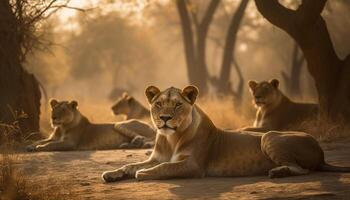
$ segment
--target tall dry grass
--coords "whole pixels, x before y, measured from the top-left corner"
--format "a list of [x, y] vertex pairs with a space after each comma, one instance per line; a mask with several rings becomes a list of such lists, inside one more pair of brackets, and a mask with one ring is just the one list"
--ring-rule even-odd
[[217, 127], [225, 129], [235, 129], [246, 126], [252, 124], [254, 120], [252, 116], [254, 116], [254, 111], [249, 105], [245, 104], [238, 106], [237, 107], [232, 98], [228, 96], [219, 99], [217, 98], [212, 98], [200, 99], [198, 102], [199, 107], [207, 114]]
[[320, 119], [316, 120], [311, 120], [302, 122], [298, 128], [298, 129], [303, 130], [317, 138], [319, 141], [326, 142], [330, 142], [342, 140], [350, 138], [350, 125], [343, 122], [336, 122], [323, 119]]
[[[18, 161], [19, 157], [16, 153], [16, 149], [18, 148], [18, 138], [21, 133], [19, 127], [18, 123], [15, 122], [14, 124], [1, 124], [0, 129], [1, 136], [0, 163], [0, 200], [54, 200], [75, 199], [79, 199], [77, 196], [72, 194], [62, 183], [60, 187], [53, 188], [45, 187], [41, 184], [33, 181], [16, 167], [16, 161]], [[44, 184], [47, 185], [58, 185], [56, 184]]]

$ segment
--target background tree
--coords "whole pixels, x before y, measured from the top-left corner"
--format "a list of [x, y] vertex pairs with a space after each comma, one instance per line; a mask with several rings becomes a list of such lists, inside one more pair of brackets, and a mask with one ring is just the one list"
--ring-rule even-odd
[[[208, 91], [209, 82], [222, 94], [230, 94], [235, 96], [239, 93], [242, 94], [243, 87], [242, 74], [236, 61], [234, 55], [235, 46], [237, 39], [237, 34], [249, 0], [242, 0], [234, 14], [233, 14], [228, 27], [224, 44], [221, 68], [219, 77], [214, 77], [209, 74], [206, 59], [206, 49], [209, 29], [220, 2], [220, 0], [211, 0], [204, 12], [202, 17], [199, 17], [198, 10], [194, 3], [188, 0], [177, 0], [176, 3], [180, 19], [183, 36], [183, 41], [188, 72], [188, 77], [191, 84], [195, 84], [200, 88], [202, 93], [206, 94]], [[230, 80], [231, 68], [233, 62], [240, 80], [238, 92], [233, 91]]]
[[300, 96], [301, 94], [300, 80], [301, 76], [302, 68], [304, 66], [305, 60], [304, 56], [299, 48], [298, 43], [294, 42], [292, 47], [292, 51], [289, 58], [290, 58], [288, 61], [290, 69], [290, 72], [288, 72], [282, 71], [281, 74], [283, 79], [283, 83], [287, 84], [286, 85], [287, 91], [290, 95], [295, 96]]
[[69, 1], [45, 0], [30, 1], [28, 0], [2, 0], [0, 3], [0, 96], [0, 122], [10, 124], [18, 121], [21, 130], [24, 134], [39, 130], [40, 101], [41, 95], [38, 83], [34, 75], [25, 70], [23, 65], [26, 60], [27, 55], [38, 49], [45, 50], [49, 43], [42, 39], [41, 22], [59, 9], [67, 6]]
[[[123, 17], [117, 12], [112, 12], [106, 15], [102, 15], [98, 14], [94, 17], [90, 19], [80, 18], [81, 30], [79, 34], [73, 35], [69, 40], [69, 52], [71, 63], [71, 73], [77, 80], [92, 79], [102, 74], [107, 72], [114, 88], [110, 97], [114, 101], [118, 96], [118, 91], [125, 91], [132, 92], [137, 87], [136, 83], [146, 82], [146, 79], [153, 79], [153, 74], [148, 72], [157, 66], [155, 56], [155, 51], [150, 40], [147, 32], [147, 28], [141, 28], [131, 24], [127, 17]], [[136, 82], [132, 77], [138, 74], [143, 74]]]
[[298, 44], [302, 50], [307, 62], [308, 70], [315, 81], [322, 117], [328, 120], [337, 120], [341, 119], [349, 122], [350, 118], [350, 55], [344, 59], [340, 59], [337, 55], [334, 49], [326, 24], [321, 14], [327, 1], [325, 0], [303, 0], [300, 5], [296, 10], [288, 9], [275, 0], [254, 0], [259, 11], [268, 21], [287, 32]]

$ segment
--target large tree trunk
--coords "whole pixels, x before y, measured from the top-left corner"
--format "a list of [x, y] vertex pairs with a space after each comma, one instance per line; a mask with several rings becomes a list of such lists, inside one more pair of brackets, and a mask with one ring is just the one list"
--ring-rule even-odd
[[326, 0], [304, 0], [297, 10], [291, 10], [283, 6], [276, 0], [255, 0], [256, 5], [260, 13], [270, 22], [287, 32], [290, 36], [294, 38], [303, 51], [307, 64], [308, 70], [315, 81], [319, 100], [321, 117], [330, 120], [336, 121], [340, 119], [350, 122], [350, 80], [349, 76], [350, 72], [350, 57], [348, 56], [345, 60], [341, 60], [336, 54], [325, 22], [321, 15], [321, 13], [326, 3]]
[[21, 43], [23, 38], [20, 35], [18, 24], [19, 24], [8, 1], [0, 1], [0, 122], [3, 123], [12, 124], [17, 121], [18, 121], [22, 133], [25, 134], [39, 130], [40, 100], [41, 96], [38, 82], [37, 81], [34, 76], [25, 71], [22, 66], [21, 53]]

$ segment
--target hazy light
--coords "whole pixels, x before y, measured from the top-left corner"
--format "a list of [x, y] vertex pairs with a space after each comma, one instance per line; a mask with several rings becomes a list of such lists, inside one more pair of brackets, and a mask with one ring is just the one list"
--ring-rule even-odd
[[246, 43], [242, 43], [240, 44], [238, 49], [240, 50], [238, 51], [245, 52], [246, 52], [248, 47]]

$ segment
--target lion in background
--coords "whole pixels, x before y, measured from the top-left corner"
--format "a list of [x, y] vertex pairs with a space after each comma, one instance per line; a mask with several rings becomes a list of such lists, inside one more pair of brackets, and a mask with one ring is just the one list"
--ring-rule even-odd
[[350, 167], [338, 167], [327, 164], [324, 159], [324, 153], [316, 140], [310, 135], [300, 132], [285, 132], [271, 131], [265, 134], [245, 131], [227, 131], [216, 128], [210, 119], [195, 103], [199, 90], [193, 86], [188, 86], [182, 90], [172, 87], [161, 92], [156, 86], [151, 86], [146, 89], [146, 95], [151, 106], [151, 118], [157, 130], [156, 143], [152, 153], [146, 161], [126, 165], [116, 170], [104, 172], [102, 178], [106, 183], [134, 177], [139, 180], [181, 178], [212, 176], [222, 177], [233, 176], [248, 176], [269, 174], [273, 178], [307, 174], [310, 170], [329, 171], [350, 172]]
[[27, 147], [27, 150], [32, 151], [53, 151], [76, 150], [91, 150], [104, 149], [127, 148], [147, 148], [153, 146], [155, 136], [155, 132], [151, 126], [139, 120], [130, 120], [113, 124], [96, 124], [92, 123], [83, 115], [82, 115], [78, 109], [78, 105], [77, 101], [58, 101], [51, 98], [50, 103], [52, 109], [51, 116], [51, 123], [54, 130], [47, 139], [41, 140]]
[[139, 119], [145, 121], [150, 122], [150, 116], [149, 111], [150, 110], [145, 107], [137, 100], [133, 97], [128, 94], [129, 93], [124, 92], [122, 96], [119, 98], [117, 100], [111, 108], [113, 112], [114, 115], [125, 115], [127, 120], [128, 119]]
[[271, 79], [273, 80], [259, 82], [253, 81], [249, 81], [248, 83], [255, 107], [257, 108], [256, 117], [254, 122], [253, 127], [249, 127], [243, 128], [243, 130], [261, 132], [266, 132], [272, 130], [276, 130], [283, 131], [287, 130], [304, 131], [302, 127], [302, 123], [316, 119], [319, 109], [317, 104], [305, 103], [300, 103], [294, 102], [287, 97], [280, 91], [279, 87], [279, 81], [276, 79]]

